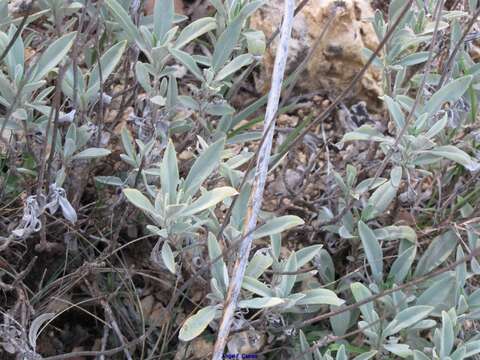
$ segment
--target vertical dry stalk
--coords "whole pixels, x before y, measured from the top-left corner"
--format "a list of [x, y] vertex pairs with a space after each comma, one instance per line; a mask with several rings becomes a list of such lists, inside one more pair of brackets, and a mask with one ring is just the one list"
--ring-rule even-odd
[[284, 14], [279, 45], [277, 49], [275, 62], [273, 71], [271, 87], [268, 100], [263, 131], [265, 140], [261, 145], [257, 161], [253, 185], [246, 216], [244, 232], [245, 237], [240, 247], [236, 261], [232, 272], [232, 276], [224, 306], [223, 316], [220, 324], [217, 339], [214, 348], [212, 359], [219, 360], [223, 358], [223, 353], [233, 320], [235, 310], [237, 306], [239, 293], [248, 261], [250, 251], [253, 239], [253, 230], [256, 226], [258, 214], [262, 203], [264, 190], [270, 157], [275, 126], [275, 119], [278, 107], [284, 74], [287, 60], [288, 48], [293, 22], [295, 5], [294, 0], [285, 0]]

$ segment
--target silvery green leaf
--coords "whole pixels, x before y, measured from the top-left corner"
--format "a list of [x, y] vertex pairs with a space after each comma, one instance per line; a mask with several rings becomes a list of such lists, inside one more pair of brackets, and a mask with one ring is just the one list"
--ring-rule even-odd
[[170, 30], [173, 25], [174, 17], [174, 0], [163, 0], [161, 1], [155, 1], [153, 16], [154, 28], [154, 32], [158, 41], [162, 41], [166, 33]]
[[437, 324], [438, 323], [434, 320], [428, 319], [427, 320], [423, 320], [411, 326], [409, 330], [416, 331], [421, 331], [434, 328]]
[[433, 270], [444, 262], [449, 256], [453, 251], [457, 243], [457, 237], [453, 231], [448, 231], [443, 234], [438, 236], [432, 241], [427, 249], [422, 256], [418, 263], [413, 276], [418, 277], [424, 275]]
[[136, 78], [138, 82], [149, 95], [153, 92], [153, 89], [150, 82], [150, 77], [146, 64], [145, 64], [141, 62], [137, 62], [135, 65], [135, 70]]
[[[208, 250], [210, 261], [212, 261], [211, 270], [213, 278], [215, 278], [220, 289], [225, 296], [228, 285], [228, 274], [226, 266], [222, 257], [222, 252], [219, 244], [215, 236], [209, 231], [207, 245], [208, 243]], [[216, 260], [219, 256], [220, 260]]]
[[308, 351], [310, 347], [303, 331], [301, 330], [299, 330], [300, 344], [300, 351], [302, 352], [301, 359], [304, 360], [312, 360], [312, 354], [308, 352]]
[[301, 249], [296, 252], [297, 262], [297, 267], [300, 268], [305, 265], [313, 259], [319, 252], [322, 248], [323, 245], [313, 245]]
[[352, 360], [368, 360], [373, 358], [379, 352], [375, 350], [371, 350], [373, 351], [366, 352], [357, 356]]
[[469, 341], [465, 343], [466, 350], [465, 359], [466, 359], [480, 353], [480, 340], [472, 340], [474, 341]]
[[210, 17], [203, 17], [191, 23], [184, 28], [179, 35], [174, 45], [176, 49], [180, 49], [184, 46], [189, 43], [193, 40], [208, 32], [213, 30], [217, 27], [215, 18]]
[[35, 67], [32, 79], [34, 81], [39, 81], [46, 75], [65, 58], [71, 47], [73, 43], [77, 33], [75, 32], [71, 32], [61, 37], [55, 41], [43, 52], [38, 61]]
[[366, 218], [368, 221], [369, 219], [385, 212], [395, 198], [398, 189], [394, 187], [390, 181], [383, 184], [377, 188], [371, 196], [368, 201], [368, 205], [372, 206], [375, 212]]
[[430, 128], [425, 135], [427, 138], [431, 139], [433, 138], [441, 132], [446, 126], [448, 122], [448, 115], [446, 114], [432, 126]]
[[253, 238], [257, 239], [275, 234], [278, 234], [297, 226], [304, 224], [303, 220], [297, 216], [291, 215], [286, 215], [284, 216], [276, 217], [267, 221], [266, 223], [253, 232]]
[[265, 53], [266, 47], [266, 40], [265, 35], [263, 31], [250, 31], [242, 33], [244, 34], [242, 35], [246, 38], [248, 51], [251, 54], [255, 56], [261, 56]]
[[12, 114], [11, 117], [18, 121], [26, 121], [28, 118], [28, 114], [25, 109], [21, 108], [17, 108]]
[[271, 248], [275, 260], [279, 260], [278, 259], [280, 255], [281, 247], [281, 241], [282, 239], [281, 234], [275, 234], [270, 236], [270, 240]]
[[45, 313], [38, 316], [34, 319], [30, 325], [29, 329], [28, 338], [30, 346], [34, 349], [36, 349], [37, 344], [37, 340], [41, 332], [41, 327], [47, 322], [52, 319], [56, 316], [55, 313]]
[[452, 273], [452, 275], [436, 281], [425, 290], [423, 292], [418, 298], [416, 302], [417, 305], [428, 305], [435, 306], [437, 310], [446, 308], [446, 301], [456, 286], [455, 282], [455, 278]]
[[66, 197], [59, 197], [59, 204], [62, 211], [62, 213], [65, 219], [67, 219], [70, 223], [75, 224], [77, 220], [77, 214], [75, 210]]
[[383, 99], [387, 106], [389, 112], [392, 117], [393, 120], [398, 131], [399, 131], [404, 127], [405, 121], [405, 116], [403, 113], [401, 108], [397, 102], [393, 99], [387, 95], [383, 95]]
[[181, 328], [179, 332], [179, 339], [182, 341], [190, 341], [201, 334], [215, 317], [217, 310], [215, 306], [208, 306], [198, 311], [195, 315], [188, 318], [185, 322]]
[[202, 81], [206, 81], [201, 70], [191, 55], [186, 52], [173, 48], [169, 48], [170, 53], [174, 56], [176, 60], [180, 62], [183, 65], [198, 79]]
[[415, 245], [413, 245], [405, 250], [394, 262], [390, 270], [389, 277], [394, 279], [395, 283], [400, 284], [402, 283], [410, 270], [415, 259], [416, 251], [417, 249]]
[[70, 138], [66, 138], [63, 151], [63, 157], [65, 160], [69, 160], [75, 151], [76, 149], [75, 141]]
[[[23, 40], [21, 35], [16, 38], [16, 39], [8, 52], [5, 57], [5, 63], [7, 64], [9, 76], [13, 79], [15, 76], [15, 69], [17, 65], [24, 66], [24, 52], [25, 52]], [[11, 25], [8, 32], [8, 42], [12, 41], [15, 33], [16, 33], [17, 29], [14, 25]], [[2, 48], [2, 53], [4, 50]]]
[[412, 350], [410, 349], [409, 345], [405, 344], [386, 344], [382, 346], [390, 352], [402, 358], [407, 358], [413, 354]]
[[225, 139], [221, 139], [210, 145], [207, 149], [203, 151], [192, 166], [182, 186], [185, 196], [193, 196], [197, 192], [201, 185], [211, 174], [217, 167], [221, 157], [221, 155], [225, 145]]
[[244, 7], [239, 15], [230, 23], [217, 40], [214, 51], [212, 61], [212, 67], [215, 72], [218, 72], [228, 59], [233, 51], [238, 42], [245, 19], [252, 13], [262, 5], [263, 1], [253, 1], [244, 6]]
[[216, 81], [221, 81], [233, 74], [243, 67], [249, 65], [253, 62], [254, 58], [252, 54], [243, 54], [236, 57], [218, 72], [215, 78]]
[[[66, 171], [64, 166], [62, 166], [57, 172], [55, 179], [55, 185], [59, 187], [63, 186], [63, 184], [66, 178]], [[35, 176], [38, 174], [34, 173]]]
[[359, 221], [358, 226], [359, 233], [365, 253], [366, 257], [371, 268], [373, 277], [379, 282], [381, 282], [383, 277], [383, 254], [379, 242], [376, 237], [374, 233], [363, 221]]
[[[296, 275], [280, 275], [280, 282], [278, 286], [279, 296], [284, 298], [290, 295], [296, 280]], [[296, 258], [296, 253], [292, 252], [289, 257], [288, 260], [283, 263], [281, 268], [283, 272], [294, 272], [298, 270]]]
[[383, 331], [383, 335], [386, 337], [393, 335], [399, 332], [404, 329], [409, 327], [424, 319], [433, 311], [434, 307], [430, 306], [423, 306], [412, 306], [398, 313], [392, 321], [388, 325]]
[[257, 298], [254, 298], [246, 300], [243, 300], [239, 301], [239, 308], [260, 309], [267, 308], [276, 306], [284, 303], [284, 300], [280, 298], [276, 297], [261, 297]]
[[460, 99], [467, 90], [470, 85], [473, 77], [469, 75], [454, 80], [449, 83], [433, 94], [423, 108], [423, 112], [431, 114], [435, 114], [441, 107], [446, 101], [453, 103]]
[[441, 358], [445, 358], [445, 357], [449, 356], [453, 348], [455, 338], [453, 325], [449, 315], [444, 311], [442, 311], [442, 326], [440, 340], [440, 354]]
[[138, 45], [145, 51], [144, 41], [143, 41], [137, 28], [134, 24], [128, 13], [125, 10], [116, 0], [105, 0], [105, 4], [116, 20], [119, 24], [122, 30], [126, 32], [127, 38], [131, 41], [137, 41]]
[[465, 167], [467, 169], [471, 171], [476, 171], [480, 168], [480, 164], [469, 156], [468, 154], [456, 147], [452, 145], [447, 145], [443, 146], [438, 146], [431, 150], [427, 150], [419, 152], [421, 153], [429, 154], [434, 156], [443, 157], [458, 163]]
[[322, 304], [338, 306], [344, 305], [345, 301], [339, 298], [333, 291], [326, 289], [313, 289], [311, 290], [306, 290], [302, 292], [305, 296], [297, 302], [297, 305], [309, 305]]
[[355, 188], [354, 192], [360, 195], [370, 190], [373, 190], [377, 188], [383, 184], [388, 180], [384, 178], [376, 178], [378, 179], [373, 178], [369, 178], [360, 182]]
[[222, 102], [216, 102], [208, 103], [206, 107], [205, 108], [205, 112], [210, 115], [217, 116], [223, 116], [232, 115], [235, 111], [235, 109], [225, 101], [220, 101]]
[[375, 235], [378, 240], [392, 240], [405, 239], [413, 243], [416, 243], [417, 239], [416, 233], [411, 227], [407, 226], [397, 226], [393, 225], [391, 226], [387, 226], [379, 229], [375, 229], [374, 232]]
[[462, 360], [467, 359], [466, 353], [467, 355], [467, 350], [466, 346], [462, 345], [463, 346], [458, 346], [455, 352], [451, 354], [451, 356], [446, 358], [446, 359], [455, 360]]
[[342, 344], [338, 350], [336, 356], [336, 360], [348, 360], [347, 353], [346, 355], [345, 345]]
[[147, 230], [156, 235], [160, 237], [165, 239], [168, 235], [168, 233], [166, 229], [159, 229], [158, 227], [151, 225], [147, 225]]
[[378, 70], [382, 70], [385, 68], [384, 64], [381, 59], [377, 56], [375, 54], [371, 49], [365, 47], [361, 49], [362, 54], [362, 58], [363, 56], [365, 62], [373, 56], [374, 56], [373, 60], [372, 65], [378, 68]]
[[273, 264], [273, 260], [269, 254], [264, 249], [260, 249], [255, 253], [251, 259], [248, 264], [245, 272], [245, 276], [248, 276], [256, 279], [262, 275], [265, 271], [267, 269]]
[[94, 158], [103, 157], [108, 155], [112, 152], [110, 150], [102, 148], [89, 148], [87, 149], [82, 151], [73, 156], [72, 159], [76, 160], [85, 159], [90, 159]]
[[[459, 289], [463, 289], [465, 285], [467, 278], [468, 275], [467, 270], [467, 266], [466, 262], [463, 262], [455, 268], [457, 282]], [[456, 260], [459, 261], [465, 257], [465, 253], [460, 245], [457, 247], [456, 256]]]
[[136, 189], [124, 189], [123, 192], [124, 194], [127, 198], [133, 205], [146, 212], [150, 214], [156, 214], [156, 211], [149, 199], [138, 190]]
[[363, 125], [355, 130], [344, 135], [340, 143], [351, 141], [373, 141], [380, 142], [387, 141], [391, 142], [393, 139], [385, 137], [384, 135], [370, 125]]
[[408, 55], [393, 63], [393, 65], [410, 66], [422, 63], [427, 61], [429, 56], [429, 52], [427, 51], [421, 51]]
[[162, 247], [161, 251], [161, 255], [163, 262], [167, 268], [172, 274], [176, 274], [176, 266], [173, 252], [170, 246], [167, 241], [164, 241]]
[[256, 278], [248, 276], [244, 276], [244, 278], [242, 284], [242, 288], [260, 296], [265, 297], [273, 297], [274, 295], [273, 290], [263, 283], [257, 280]]
[[162, 96], [158, 95], [151, 98], [150, 99], [151, 102], [156, 105], [161, 107], [166, 105], [166, 98]]
[[108, 185], [119, 186], [123, 186], [124, 182], [119, 178], [114, 176], [99, 176], [95, 177], [95, 179], [97, 182]]
[[136, 157], [133, 140], [133, 137], [128, 128], [125, 126], [124, 128], [123, 126], [121, 133], [122, 145], [126, 153], [131, 159], [135, 159]]
[[179, 173], [175, 149], [173, 142], [169, 140], [166, 148], [160, 168], [160, 177], [162, 193], [164, 194], [164, 198], [168, 199], [167, 204], [175, 204], [177, 200], [177, 187], [179, 183]]
[[[333, 316], [329, 318], [330, 324], [335, 335], [337, 336], [341, 336], [345, 335], [351, 324], [350, 322], [351, 320], [352, 312], [350, 311], [343, 311], [343, 312]], [[340, 307], [334, 306], [330, 306], [330, 311], [335, 311], [339, 309], [340, 309]]]
[[[351, 290], [356, 302], [360, 302], [372, 296], [371, 291], [367, 287], [360, 283], [357, 282], [350, 285]], [[379, 320], [379, 316], [374, 309], [374, 302], [369, 302], [360, 306], [360, 310], [365, 320], [370, 324], [372, 324]], [[370, 328], [375, 331], [378, 329], [378, 324], [374, 325]]]
[[185, 208], [186, 209], [182, 211], [177, 215], [185, 217], [190, 216], [214, 206], [226, 198], [237, 195], [238, 193], [234, 188], [228, 187], [219, 187], [206, 192], [190, 205]]
[[321, 249], [319, 252], [318, 265], [315, 261], [320, 276], [324, 283], [328, 284], [335, 281], [335, 270], [333, 260], [327, 250]]
[[400, 166], [394, 166], [391, 172], [391, 177], [390, 182], [392, 183], [393, 187], [397, 188], [400, 186], [403, 173], [402, 167]]
[[[125, 40], [114, 45], [104, 53], [101, 57], [100, 62], [102, 77], [102, 81], [105, 82], [117, 65], [120, 60], [123, 53], [125, 49], [127, 43]], [[87, 99], [90, 99], [97, 95], [100, 90], [100, 71], [97, 63], [93, 68], [89, 77], [87, 95]]]
[[413, 356], [414, 360], [430, 360], [430, 358], [421, 352], [417, 350], [414, 350], [413, 352]]

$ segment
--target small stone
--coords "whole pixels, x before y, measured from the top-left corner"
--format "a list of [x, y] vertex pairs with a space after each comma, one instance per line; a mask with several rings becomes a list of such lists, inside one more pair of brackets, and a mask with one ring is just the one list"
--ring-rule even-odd
[[183, 150], [179, 155], [179, 159], [184, 161], [189, 160], [193, 158], [193, 154], [192, 151], [188, 150]]

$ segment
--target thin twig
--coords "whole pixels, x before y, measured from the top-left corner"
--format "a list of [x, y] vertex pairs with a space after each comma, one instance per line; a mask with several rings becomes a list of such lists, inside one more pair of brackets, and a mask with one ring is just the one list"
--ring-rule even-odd
[[[282, 25], [280, 43], [278, 47], [276, 57], [272, 78], [272, 83], [266, 110], [264, 129], [265, 141], [261, 147], [259, 152], [253, 184], [246, 216], [244, 233], [248, 233], [256, 227], [258, 214], [261, 206], [268, 169], [275, 125], [275, 118], [278, 108], [288, 53], [288, 46], [292, 29], [295, 5], [293, 0], [285, 0], [284, 19]], [[232, 272], [232, 277], [224, 305], [224, 310], [218, 333], [217, 339], [214, 348], [212, 359], [219, 360], [223, 358], [223, 353], [233, 320], [235, 310], [237, 306], [238, 298], [250, 251], [253, 239], [253, 233], [245, 238], [240, 246], [239, 253]]]

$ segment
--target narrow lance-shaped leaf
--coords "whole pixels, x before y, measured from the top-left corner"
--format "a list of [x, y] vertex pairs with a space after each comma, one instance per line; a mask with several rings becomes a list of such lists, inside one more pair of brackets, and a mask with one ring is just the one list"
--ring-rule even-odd
[[453, 348], [455, 338], [453, 326], [451, 319], [447, 312], [443, 311], [442, 314], [442, 329], [440, 335], [440, 356], [442, 359], [450, 355]]
[[194, 315], [188, 318], [181, 328], [179, 332], [179, 339], [183, 341], [190, 341], [201, 334], [215, 317], [216, 311], [217, 311], [215, 306], [208, 306], [198, 311], [199, 312]]
[[258, 309], [267, 308], [279, 305], [283, 303], [284, 301], [283, 299], [276, 297], [264, 297], [260, 298], [255, 298], [247, 300], [243, 300], [239, 302], [239, 307], [242, 308]]
[[187, 53], [183, 51], [174, 49], [175, 48], [170, 48], [169, 50], [172, 55], [182, 64], [194, 75], [199, 79], [199, 80], [204, 81], [204, 77], [202, 72], [201, 70], [192, 56]]
[[297, 305], [309, 305], [322, 304], [338, 306], [344, 305], [345, 301], [339, 298], [332, 290], [324, 289], [314, 289], [308, 290], [302, 292], [306, 296], [296, 302]]
[[382, 281], [383, 275], [383, 255], [382, 250], [378, 241], [374, 233], [363, 221], [359, 221], [358, 226], [359, 233], [362, 243], [368, 262], [372, 270], [372, 274], [377, 281]]
[[287, 215], [268, 220], [266, 223], [253, 232], [253, 238], [258, 239], [262, 237], [269, 236], [276, 234], [281, 233], [291, 228], [304, 224], [303, 220], [297, 216], [291, 215]]
[[32, 81], [36, 81], [40, 80], [49, 72], [63, 60], [66, 56], [72, 45], [77, 33], [75, 32], [71, 32], [61, 37], [52, 43], [43, 53], [37, 63], [35, 69]]
[[463, 95], [467, 90], [473, 78], [473, 77], [469, 75], [456, 79], [452, 81], [448, 84], [444, 86], [434, 94], [432, 96], [423, 108], [423, 112], [428, 113], [433, 115], [441, 108], [442, 104], [448, 101], [452, 103], [456, 101], [463, 96]]
[[201, 153], [191, 168], [182, 186], [183, 189], [186, 196], [193, 196], [197, 192], [201, 185], [211, 174], [217, 167], [225, 144], [224, 139], [220, 139], [211, 145]]
[[160, 176], [163, 194], [168, 200], [168, 204], [176, 204], [177, 187], [179, 182], [179, 173], [175, 149], [173, 144], [171, 140], [170, 140], [165, 151], [163, 159], [161, 164], [160, 171]]
[[158, 41], [162, 41], [165, 34], [169, 31], [173, 24], [174, 16], [174, 0], [156, 0], [155, 3], [153, 16], [154, 28], [154, 32]]
[[253, 55], [249, 54], [244, 54], [240, 55], [235, 58], [229, 63], [219, 71], [215, 79], [218, 81], [224, 80], [224, 79], [233, 74], [243, 67], [248, 65], [252, 63], [254, 59]]
[[270, 255], [266, 253], [265, 249], [260, 249], [255, 253], [251, 259], [248, 264], [245, 272], [245, 276], [248, 276], [256, 279], [262, 275], [268, 267], [272, 266], [273, 260]]
[[436, 237], [430, 244], [427, 249], [423, 254], [419, 261], [415, 270], [414, 276], [416, 277], [424, 275], [437, 267], [443, 263], [453, 251], [457, 243], [457, 237], [453, 231], [448, 231], [441, 235]]
[[447, 145], [443, 146], [438, 146], [431, 150], [423, 151], [422, 153], [430, 154], [436, 156], [443, 157], [458, 163], [466, 168], [471, 171], [477, 171], [480, 167], [480, 163], [472, 159], [468, 154], [456, 147], [452, 145]]
[[190, 216], [195, 214], [201, 211], [209, 208], [224, 200], [225, 198], [233, 196], [238, 194], [236, 190], [230, 187], [220, 187], [205, 193], [197, 200], [178, 214], [180, 216]]
[[[102, 81], [105, 82], [117, 65], [121, 58], [126, 46], [126, 40], [118, 43], [113, 46], [103, 54], [100, 60], [101, 71], [102, 75]], [[96, 63], [89, 78], [87, 94], [87, 99], [95, 96], [100, 89], [100, 69]]]
[[80, 160], [81, 159], [90, 159], [99, 157], [103, 157], [108, 155], [112, 152], [110, 150], [102, 148], [88, 148], [73, 156], [72, 159]]
[[[128, 13], [125, 10], [116, 0], [105, 0], [105, 3], [108, 9], [113, 15], [117, 21], [120, 25], [121, 29], [123, 29], [127, 35], [128, 39], [131, 41], [136, 41], [140, 40], [140, 36], [139, 32], [137, 28], [134, 24]], [[141, 45], [143, 45], [143, 41], [140, 41]]]
[[433, 311], [434, 307], [430, 306], [412, 306], [398, 313], [392, 321], [388, 325], [383, 331], [383, 335], [386, 337], [393, 335], [404, 329], [409, 327], [424, 319]]
[[213, 262], [211, 266], [211, 270], [213, 278], [215, 278], [223, 293], [225, 296], [228, 285], [228, 274], [226, 271], [226, 265], [221, 257], [222, 253], [220, 246], [215, 236], [211, 232], [208, 235], [208, 250], [210, 261]]
[[171, 248], [167, 241], [164, 241], [161, 252], [162, 259], [164, 263], [167, 268], [172, 274], [176, 274], [176, 268], [175, 261], [172, 249]]
[[212, 67], [215, 72], [218, 72], [228, 59], [230, 56], [237, 43], [241, 33], [242, 26], [246, 18], [258, 8], [262, 3], [262, 1], [253, 1], [245, 6], [235, 20], [231, 22], [220, 36], [215, 46], [212, 62]]
[[[296, 275], [292, 274], [293, 275], [280, 275], [281, 277], [280, 283], [278, 286], [280, 296], [284, 298], [290, 295], [296, 280]], [[297, 270], [296, 253], [292, 252], [288, 259], [284, 264], [282, 271], [289, 273], [293, 273]]]
[[175, 48], [180, 49], [184, 46], [189, 43], [193, 40], [206, 33], [215, 29], [216, 27], [216, 22], [214, 18], [209, 17], [205, 17], [195, 21], [188, 25], [182, 30], [175, 43]]
[[138, 190], [136, 189], [124, 189], [123, 192], [124, 194], [127, 198], [133, 205], [146, 212], [151, 214], [155, 214], [155, 209], [149, 199]]

